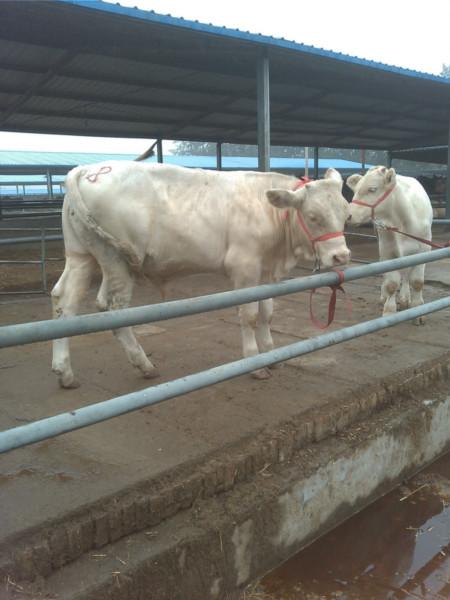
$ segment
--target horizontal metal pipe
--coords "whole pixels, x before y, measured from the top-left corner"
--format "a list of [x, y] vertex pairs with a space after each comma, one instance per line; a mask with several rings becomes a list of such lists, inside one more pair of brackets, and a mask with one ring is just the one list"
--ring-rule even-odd
[[54, 235], [49, 235], [42, 238], [42, 236], [26, 236], [10, 238], [0, 238], [0, 245], [11, 245], [28, 243], [41, 242], [44, 238], [45, 242], [52, 241], [58, 241], [63, 240], [62, 234], [52, 234]]
[[40, 290], [35, 290], [15, 291], [4, 291], [0, 290], [0, 295], [24, 295], [39, 294], [43, 294], [43, 289], [38, 289]]
[[364, 238], [377, 239], [377, 237], [376, 235], [364, 234], [356, 232], [345, 232], [345, 236], [353, 236], [360, 237]]
[[48, 217], [61, 217], [61, 211], [56, 211], [38, 212], [30, 212], [10, 213], [6, 213], [0, 214], [0, 220], [17, 219], [28, 219]]
[[11, 231], [41, 231], [45, 230], [45, 232], [52, 231], [61, 231], [61, 227], [25, 227], [21, 228], [19, 227], [15, 227], [7, 228], [1, 227], [0, 230], [2, 233], [6, 231], [10, 232]]
[[41, 264], [42, 261], [38, 260], [0, 260], [0, 264]]
[[[0, 348], [114, 329], [212, 311], [265, 299], [338, 284], [340, 280], [337, 272], [332, 271], [321, 274], [287, 280], [281, 282], [175, 301], [61, 319], [11, 325], [0, 328]], [[344, 281], [350, 281], [441, 259], [450, 257], [450, 247], [410, 256], [348, 268], [344, 272]]]
[[244, 374], [280, 362], [383, 329], [408, 320], [450, 307], [450, 296], [391, 315], [378, 318], [302, 341], [255, 356], [232, 362], [155, 386], [108, 400], [11, 429], [0, 433], [0, 453], [33, 443], [113, 418], [144, 407], [157, 404], [164, 401]]

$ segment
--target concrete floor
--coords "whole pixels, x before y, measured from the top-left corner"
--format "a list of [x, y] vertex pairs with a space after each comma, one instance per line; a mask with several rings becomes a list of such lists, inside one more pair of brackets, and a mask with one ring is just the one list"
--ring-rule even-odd
[[[298, 428], [305, 424], [305, 440], [312, 430], [318, 438], [340, 428], [335, 421], [338, 410], [352, 412], [351, 421], [364, 412], [371, 392], [390, 382], [405, 380], [423, 366], [439, 361], [449, 350], [448, 334], [450, 311], [442, 311], [428, 317], [425, 327], [417, 327], [408, 323], [291, 361], [266, 381], [256, 381], [246, 376], [50, 440], [0, 456], [0, 505], [3, 511], [0, 526], [0, 567], [11, 564], [7, 555], [13, 546], [35, 538], [35, 533], [80, 512], [91, 510], [149, 482], [156, 491], [181, 476], [182, 480], [211, 468], [211, 464], [260, 440], [282, 435], [290, 427]], [[5, 429], [146, 387], [150, 384], [133, 371], [111, 333], [100, 333], [71, 339], [73, 366], [83, 386], [75, 390], [60, 390], [50, 368], [51, 343], [42, 343], [1, 350], [0, 355], [0, 427]], [[240, 335], [235, 308], [222, 311], [138, 327], [136, 331], [143, 346], [162, 373], [156, 384], [240, 358]], [[279, 347], [320, 333], [309, 321], [308, 294], [304, 293], [277, 299], [273, 327], [275, 343]], [[381, 277], [344, 284], [353, 304], [352, 316], [347, 315], [344, 302], [338, 302], [337, 317], [332, 329], [374, 318], [380, 315], [378, 300]], [[10, 298], [0, 301], [1, 324], [16, 323], [50, 318], [50, 303], [48, 297], [26, 297], [17, 301]], [[170, 298], [194, 296], [227, 288], [225, 280], [209, 276], [195, 276], [174, 284], [170, 290]], [[450, 287], [450, 264], [449, 260], [427, 266], [426, 301], [447, 295]], [[148, 286], [138, 286], [135, 297], [135, 305], [159, 301], [155, 291]], [[324, 290], [315, 297], [317, 313], [325, 317], [329, 291]], [[93, 290], [82, 311], [93, 312]], [[221, 488], [218, 480], [212, 486], [212, 495]]]

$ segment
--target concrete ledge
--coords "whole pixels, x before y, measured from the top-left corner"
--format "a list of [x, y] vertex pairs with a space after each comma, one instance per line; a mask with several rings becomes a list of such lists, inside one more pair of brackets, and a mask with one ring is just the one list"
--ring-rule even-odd
[[[425, 410], [410, 399], [413, 394], [426, 393], [433, 384], [448, 381], [450, 370], [450, 352], [444, 352], [439, 360], [433, 359], [385, 379], [382, 383], [358, 386], [349, 397], [334, 399], [324, 406], [305, 411], [280, 424], [274, 430], [264, 429], [256, 436], [207, 457], [203, 462], [187, 463], [157, 479], [143, 481], [117, 495], [108, 497], [68, 514], [62, 520], [45, 523], [44, 527], [32, 529], [4, 541], [0, 549], [0, 578], [10, 577], [18, 581], [31, 581], [40, 577], [48, 577], [53, 572], [89, 553], [95, 552], [126, 537], [149, 528], [154, 528], [208, 499], [228, 497], [230, 493], [239, 495], [242, 484], [260, 483], [265, 474], [297, 460], [299, 451], [317, 454], [319, 446], [315, 443], [329, 440], [332, 445], [336, 443], [335, 435], [350, 436], [367, 428], [367, 417], [378, 418], [379, 411], [402, 409], [407, 415], [412, 408]], [[424, 465], [441, 451], [434, 440], [430, 446], [434, 453], [405, 464], [404, 469], [413, 468]], [[288, 546], [304, 543], [304, 535], [296, 534], [290, 525], [286, 528], [295, 539], [290, 541]], [[385, 466], [387, 480], [392, 466], [390, 457]], [[364, 492], [362, 502], [367, 501], [371, 493]], [[293, 511], [287, 499], [285, 511]], [[367, 482], [373, 483], [372, 473]], [[430, 415], [428, 408], [424, 416]], [[399, 476], [394, 474], [393, 481]]]
[[140, 598], [160, 600], [188, 600], [233, 598], [246, 583], [259, 577], [309, 543], [359, 510], [450, 448], [450, 399], [446, 383], [431, 387], [420, 397], [403, 398], [366, 419], [355, 424], [333, 438], [329, 437], [291, 454], [288, 460], [274, 464], [252, 478], [219, 495], [197, 500], [190, 510], [183, 511], [155, 527], [108, 545], [101, 551], [91, 552], [42, 581], [27, 586], [22, 584], [24, 597], [40, 593], [68, 600], [134, 600]]

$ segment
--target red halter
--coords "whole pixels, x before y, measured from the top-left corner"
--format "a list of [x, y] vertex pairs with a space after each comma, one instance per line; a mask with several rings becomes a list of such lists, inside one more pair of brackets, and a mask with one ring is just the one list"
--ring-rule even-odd
[[[335, 269], [339, 276], [339, 283], [333, 286], [330, 286], [332, 292], [329, 303], [328, 312], [328, 318], [326, 322], [321, 322], [314, 316], [313, 311], [312, 302], [313, 296], [316, 290], [312, 289], [310, 293], [310, 318], [314, 326], [320, 329], [325, 329], [333, 322], [335, 313], [337, 291], [342, 291], [345, 295], [345, 291], [342, 287], [342, 283], [344, 282], [344, 273], [340, 270]], [[314, 238], [311, 234], [304, 219], [299, 209], [297, 209], [296, 212], [298, 222], [306, 235], [312, 246], [314, 254], [316, 254], [315, 245], [318, 242], [337, 237], [344, 236], [344, 232], [336, 232], [323, 234]], [[312, 180], [306, 177], [301, 177], [294, 188], [294, 191], [304, 186]], [[347, 301], [347, 310], [351, 312], [351, 303], [349, 299]], [[285, 219], [287, 219], [289, 214], [287, 210], [285, 213]]]
[[352, 200], [352, 204], [354, 204], [367, 207], [371, 209], [371, 219], [374, 220], [375, 216], [375, 208], [389, 196], [395, 187], [395, 184], [394, 186], [386, 191], [374, 204], [370, 204], [365, 202], [361, 200]]
[[[314, 238], [311, 234], [307, 225], [299, 209], [296, 209], [297, 219], [301, 227], [305, 233], [311, 244], [314, 252], [315, 252], [315, 244], [318, 242], [323, 241], [334, 238], [344, 236], [343, 231], [339, 232], [326, 233], [318, 236]], [[295, 191], [303, 187], [312, 180], [307, 177], [301, 177], [292, 191]], [[285, 217], [286, 219], [289, 213], [286, 210]]]

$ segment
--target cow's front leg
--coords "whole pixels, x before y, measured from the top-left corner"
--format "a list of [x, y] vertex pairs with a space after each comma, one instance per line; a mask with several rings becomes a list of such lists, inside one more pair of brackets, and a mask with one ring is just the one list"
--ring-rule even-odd
[[[72, 316], [77, 313], [79, 306], [89, 287], [92, 274], [96, 263], [90, 255], [73, 253], [66, 256], [66, 263], [63, 273], [54, 287], [51, 293], [53, 312], [53, 318], [64, 318]], [[62, 338], [53, 341], [53, 351], [52, 370], [58, 375], [60, 386], [64, 388], [77, 388], [79, 384], [75, 378], [71, 367], [69, 343], [68, 338]]]
[[[244, 357], [254, 356], [258, 354], [259, 350], [256, 337], [256, 333], [258, 325], [258, 319], [259, 307], [257, 301], [240, 307], [239, 312], [241, 329], [243, 352]], [[266, 367], [252, 372], [252, 376], [258, 379], [266, 379], [270, 377], [270, 372]]]
[[399, 309], [402, 310], [409, 308], [411, 301], [411, 297], [409, 281], [409, 270], [402, 273], [401, 285], [398, 300]]
[[394, 271], [384, 274], [383, 281], [381, 295], [382, 302], [384, 299], [383, 316], [396, 313], [397, 311], [396, 294], [400, 287], [401, 279], [401, 275], [399, 271]]
[[[424, 279], [425, 269], [425, 265], [421, 264], [411, 268], [409, 275], [409, 279], [411, 291], [411, 307], [415, 307], [424, 304], [423, 293]], [[414, 320], [414, 324], [419, 325], [423, 325], [425, 322], [425, 316], [420, 316], [422, 317], [418, 317]]]
[[[273, 299], [270, 298], [259, 302], [259, 309], [256, 336], [258, 347], [260, 352], [267, 352], [273, 350], [274, 344], [270, 328], [273, 312]], [[269, 368], [274, 369], [280, 367], [284, 363], [277, 363], [279, 364], [270, 365]]]

